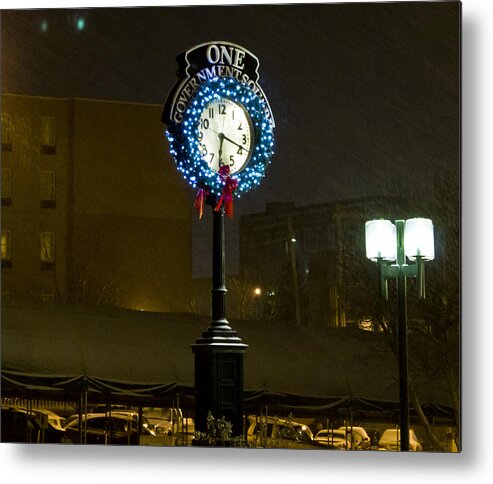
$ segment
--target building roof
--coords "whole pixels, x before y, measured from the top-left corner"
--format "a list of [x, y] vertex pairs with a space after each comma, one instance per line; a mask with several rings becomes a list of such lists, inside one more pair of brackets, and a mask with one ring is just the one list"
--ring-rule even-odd
[[[61, 392], [75, 392], [86, 384], [92, 392], [110, 393], [115, 397], [140, 397], [143, 403], [150, 398], [165, 398], [178, 393], [193, 396], [194, 374], [194, 359], [191, 347], [209, 325], [209, 317], [190, 314], [151, 313], [113, 308], [61, 305], [46, 303], [22, 303], [10, 300], [2, 303], [2, 390], [4, 395], [19, 392], [42, 392], [44, 396]], [[375, 410], [393, 408], [398, 405], [398, 384], [397, 361], [384, 334], [349, 329], [323, 330], [291, 327], [272, 321], [235, 321], [230, 324], [249, 347], [244, 354], [245, 401], [316, 411], [320, 411], [342, 405]], [[423, 348], [415, 341], [410, 350], [410, 365], [422, 405], [449, 408], [450, 402], [443, 377], [437, 376], [436, 362], [428, 350], [426, 354], [428, 368], [423, 371]], [[413, 364], [413, 348], [417, 343], [421, 366]]]

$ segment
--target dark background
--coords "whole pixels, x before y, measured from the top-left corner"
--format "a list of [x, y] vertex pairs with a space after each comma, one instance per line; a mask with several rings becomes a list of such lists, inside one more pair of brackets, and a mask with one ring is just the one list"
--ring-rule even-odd
[[[490, 226], [483, 223], [488, 219], [490, 202], [491, 156], [486, 156], [491, 136], [490, 126], [492, 73], [491, 68], [492, 14], [491, 3], [483, 0], [464, 0], [464, 157], [467, 162], [464, 168], [464, 249], [469, 255], [469, 263], [464, 268], [464, 310], [471, 320], [464, 334], [465, 365], [464, 370], [464, 414], [471, 428], [480, 428], [483, 414], [487, 416], [491, 399], [491, 386], [482, 384], [489, 379], [487, 368], [491, 368], [490, 354], [491, 328], [489, 313], [490, 258], [486, 257], [490, 247]], [[122, 457], [121, 449], [110, 447], [103, 453], [97, 448], [73, 449], [71, 454], [49, 446], [34, 447], [0, 446], [2, 466], [17, 471], [22, 467], [23, 475], [39, 480], [40, 475], [49, 475], [53, 482], [66, 481], [68, 475], [76, 482], [86, 482], [88, 477], [93, 478], [95, 469], [100, 475], [113, 478], [119, 468], [118, 477], [124, 482], [132, 482], [139, 475], [162, 472], [164, 463], [167, 474], [179, 478], [190, 474], [208, 482], [217, 482], [219, 467], [235, 474], [238, 481], [249, 482], [253, 479], [265, 482], [275, 476], [287, 482], [297, 482], [309, 475], [326, 479], [328, 475], [347, 478], [347, 464], [337, 455], [332, 459], [324, 453], [298, 453], [280, 452], [251, 454], [216, 450], [212, 452], [194, 452], [194, 459], [190, 461], [190, 449], [177, 449], [171, 454], [163, 455], [158, 448]], [[374, 455], [352, 467], [351, 473], [370, 482], [381, 482], [382, 478], [398, 478], [404, 482], [415, 482], [416, 478], [428, 479], [437, 473], [455, 483], [472, 476], [484, 481], [491, 472], [491, 461], [486, 432], [475, 433], [468, 431], [465, 436], [466, 442], [464, 452], [451, 461], [449, 455], [423, 455], [419, 463], [388, 454], [376, 459]], [[6, 61], [5, 44], [5, 12], [2, 12], [2, 62]], [[2, 87], [5, 92], [6, 69], [2, 68]], [[261, 195], [266, 184], [252, 194], [252, 199]], [[82, 449], [85, 473], [80, 466]], [[79, 469], [77, 476], [72, 472], [76, 465]], [[237, 469], [245, 469], [249, 472], [239, 474]], [[263, 69], [267, 68], [265, 61], [261, 58]], [[15, 88], [14, 92], [25, 92]], [[9, 8], [15, 6], [9, 1]], [[13, 23], [9, 29], [12, 35]], [[269, 176], [274, 172], [274, 164]]]
[[[26, 10], [2, 11], [2, 92], [62, 97], [79, 97], [162, 104], [176, 80], [176, 54], [197, 44], [212, 40], [227, 40], [241, 45], [253, 52], [260, 60], [260, 83], [269, 100], [275, 119], [275, 154], [262, 185], [235, 203], [236, 219], [246, 213], [263, 211], [267, 201], [294, 201], [298, 206], [372, 195], [382, 195], [426, 198], [445, 183], [454, 197], [459, 198], [460, 70], [460, 4], [456, 2], [400, 2], [394, 3], [179, 7]], [[210, 223], [194, 224], [194, 275], [209, 275]], [[238, 242], [237, 223], [233, 221], [228, 224], [228, 271], [237, 271], [236, 249]], [[163, 163], [169, 162], [165, 155], [168, 149], [163, 127]], [[84, 28], [78, 31], [77, 24], [83, 20]]]

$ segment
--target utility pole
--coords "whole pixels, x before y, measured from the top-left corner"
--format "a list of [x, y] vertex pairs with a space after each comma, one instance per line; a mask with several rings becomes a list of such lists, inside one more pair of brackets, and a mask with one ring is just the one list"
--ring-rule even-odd
[[293, 231], [292, 222], [292, 218], [288, 216], [288, 249], [290, 257], [292, 278], [293, 291], [295, 302], [295, 307], [296, 325], [301, 327], [301, 312], [300, 303], [299, 286], [297, 270], [296, 259], [296, 253], [295, 249], [296, 239]]
[[340, 207], [337, 204], [334, 215], [336, 226], [336, 234], [337, 252], [335, 268], [336, 270], [335, 293], [335, 304], [334, 311], [335, 309], [336, 327], [346, 327], [345, 299], [344, 288], [344, 268], [343, 264], [344, 252]]

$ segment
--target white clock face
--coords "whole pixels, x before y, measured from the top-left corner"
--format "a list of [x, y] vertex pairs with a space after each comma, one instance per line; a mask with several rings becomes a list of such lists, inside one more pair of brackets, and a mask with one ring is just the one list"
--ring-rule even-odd
[[202, 156], [212, 170], [218, 172], [220, 167], [224, 165], [229, 165], [231, 174], [238, 172], [245, 168], [251, 158], [254, 141], [254, 132], [251, 119], [245, 108], [238, 103], [228, 98], [221, 98], [208, 103], [202, 113], [199, 121], [198, 140]]

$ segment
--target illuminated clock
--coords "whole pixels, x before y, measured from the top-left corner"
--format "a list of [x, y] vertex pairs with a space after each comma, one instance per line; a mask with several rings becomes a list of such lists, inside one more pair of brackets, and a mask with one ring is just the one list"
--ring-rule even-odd
[[238, 187], [235, 192], [236, 197], [260, 184], [273, 154], [273, 127], [265, 101], [247, 85], [233, 78], [215, 78], [201, 84], [188, 104], [181, 123], [170, 126], [166, 133], [170, 146], [170, 151], [174, 158], [178, 169], [193, 188], [203, 188], [213, 195], [220, 196], [224, 187], [224, 179], [219, 172], [220, 166], [229, 165], [229, 175], [237, 181]]
[[251, 157], [255, 139], [255, 133], [252, 121], [248, 112], [242, 104], [226, 97], [221, 97], [206, 104], [200, 116], [197, 136], [202, 156], [212, 170], [218, 172], [221, 166], [226, 165], [230, 166], [230, 175], [241, 171], [248, 163]]

